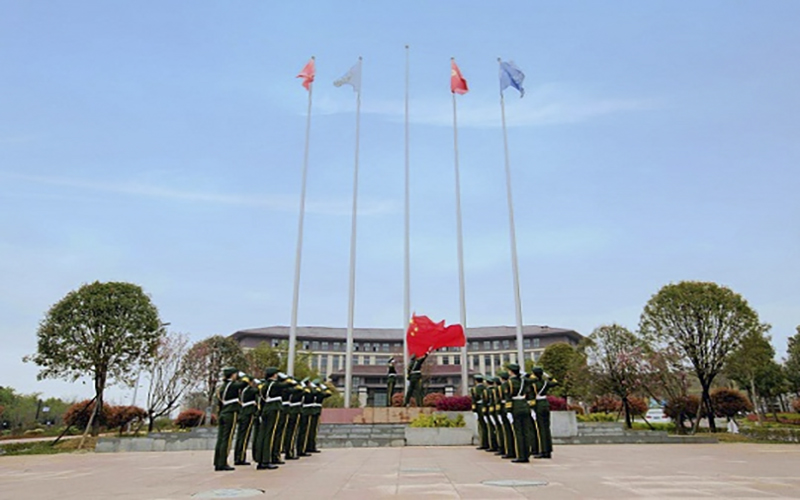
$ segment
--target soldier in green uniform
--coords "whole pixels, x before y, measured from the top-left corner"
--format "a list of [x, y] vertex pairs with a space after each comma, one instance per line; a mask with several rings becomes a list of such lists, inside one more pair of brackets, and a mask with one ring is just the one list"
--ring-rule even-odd
[[313, 389], [309, 380], [305, 379], [303, 382], [303, 390], [301, 410], [299, 422], [299, 427], [297, 441], [297, 453], [299, 457], [306, 457], [311, 455], [307, 451], [307, 441], [314, 399]]
[[259, 458], [257, 469], [261, 470], [268, 469], [277, 469], [277, 465], [272, 463], [272, 448], [277, 432], [277, 426], [281, 404], [281, 389], [282, 385], [278, 380], [278, 376], [279, 370], [274, 367], [270, 367], [265, 370], [264, 382], [259, 392], [259, 396], [261, 403], [261, 425], [259, 433], [259, 442], [257, 445], [260, 449]]
[[326, 398], [331, 396], [332, 392], [324, 385], [320, 379], [315, 379], [312, 383], [314, 399], [311, 416], [309, 422], [309, 428], [307, 446], [307, 453], [319, 453], [320, 451], [317, 446], [317, 437], [322, 410], [322, 403]]
[[288, 415], [290, 402], [291, 388], [295, 383], [293, 379], [283, 372], [278, 372], [278, 378], [281, 402], [276, 427], [275, 437], [272, 443], [270, 464], [280, 465], [285, 463], [281, 458], [281, 454], [283, 447], [288, 420]]
[[227, 458], [230, 452], [231, 442], [234, 426], [237, 420], [237, 415], [240, 408], [239, 395], [245, 384], [238, 380], [238, 369], [226, 366], [223, 370], [223, 381], [216, 393], [216, 397], [218, 404], [218, 432], [214, 460], [215, 471], [230, 471], [235, 469], [228, 465]]
[[485, 401], [485, 407], [487, 422], [487, 426], [489, 433], [489, 447], [488, 451], [497, 453], [499, 449], [498, 444], [498, 438], [496, 420], [495, 415], [496, 411], [495, 400], [495, 376], [490, 376], [485, 378], [486, 388], [484, 399]]
[[260, 393], [263, 387], [263, 381], [259, 379], [255, 379], [256, 397], [255, 401], [256, 401], [255, 407], [256, 407], [254, 418], [254, 427], [252, 441], [252, 455], [253, 461], [257, 464], [261, 462], [260, 455], [261, 457], [261, 444], [262, 442], [260, 437], [261, 427], [261, 402]]
[[249, 377], [245, 375], [239, 379], [247, 385], [241, 390], [240, 397], [241, 410], [238, 415], [236, 437], [234, 450], [234, 465], [241, 465], [245, 466], [250, 464], [246, 459], [246, 452], [254, 424], [256, 420], [257, 406], [256, 402], [258, 394], [258, 390], [254, 381]]
[[421, 382], [422, 376], [422, 367], [429, 354], [428, 352], [423, 356], [418, 358], [416, 355], [412, 355], [409, 363], [407, 380], [409, 384], [407, 390], [404, 403], [405, 406], [409, 406], [411, 398], [415, 399], [416, 406], [421, 407], [423, 402], [423, 391]]
[[290, 388], [289, 410], [287, 424], [287, 431], [284, 439], [283, 448], [285, 459], [290, 460], [294, 460], [298, 459], [297, 442], [297, 438], [299, 431], [299, 423], [302, 404], [304, 391], [303, 385], [299, 382]]
[[527, 377], [522, 377], [519, 365], [513, 363], [508, 365], [508, 369], [511, 373], [509, 380], [509, 390], [511, 401], [511, 417], [516, 446], [516, 457], [512, 462], [519, 463], [525, 463], [529, 462], [529, 458], [531, 446], [534, 439], [534, 430], [528, 401], [533, 398], [533, 387]]
[[509, 373], [505, 370], [501, 370], [499, 374], [501, 381], [498, 391], [500, 402], [498, 413], [500, 424], [503, 430], [504, 446], [504, 453], [501, 458], [516, 458], [515, 445], [512, 428], [508, 415], [511, 409], [511, 400], [509, 394], [508, 382], [509, 378]]
[[472, 401], [472, 410], [476, 415], [476, 419], [478, 427], [479, 438], [480, 440], [478, 449], [485, 450], [489, 448], [488, 441], [488, 431], [486, 421], [484, 414], [485, 394], [484, 376], [481, 374], [474, 375], [475, 385], [470, 389], [470, 393]]
[[391, 408], [392, 404], [392, 396], [393, 396], [396, 383], [397, 374], [394, 357], [391, 357], [388, 362], [387, 387], [387, 399], [386, 406]]
[[558, 382], [546, 375], [541, 367], [536, 367], [532, 369], [532, 374], [535, 378], [533, 382], [535, 389], [535, 410], [538, 435], [538, 453], [533, 456], [537, 458], [550, 459], [552, 455], [552, 440], [550, 426], [550, 406], [547, 398], [547, 394], [550, 389], [558, 385]]

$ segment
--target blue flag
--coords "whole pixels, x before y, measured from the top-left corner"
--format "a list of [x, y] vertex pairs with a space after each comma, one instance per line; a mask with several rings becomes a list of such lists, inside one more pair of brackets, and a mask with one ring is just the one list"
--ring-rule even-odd
[[520, 97], [524, 97], [525, 92], [522, 84], [525, 77], [524, 73], [511, 61], [500, 62], [499, 76], [500, 74], [500, 86], [501, 92], [510, 86], [514, 88], [520, 92]]

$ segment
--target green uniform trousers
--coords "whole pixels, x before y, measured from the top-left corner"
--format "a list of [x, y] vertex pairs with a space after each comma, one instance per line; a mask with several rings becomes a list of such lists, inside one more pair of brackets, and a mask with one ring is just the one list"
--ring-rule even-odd
[[249, 443], [255, 420], [255, 415], [251, 412], [246, 413], [243, 411], [238, 415], [236, 437], [234, 451], [234, 461], [238, 463], [246, 462], [246, 457], [247, 447]]
[[541, 400], [537, 400], [535, 410], [537, 421], [538, 438], [537, 442], [538, 448], [538, 453], [547, 455], [551, 454], [553, 449], [551, 432], [550, 427], [550, 403], [545, 399]]
[[282, 451], [288, 420], [288, 414], [282, 410], [279, 412], [275, 436], [271, 449], [271, 462], [276, 463], [280, 461], [280, 456]]
[[502, 424], [504, 440], [504, 457], [516, 458], [516, 444], [515, 442], [511, 424], [507, 417], [507, 413], [503, 410], [500, 414], [500, 419]]
[[220, 412], [218, 424], [218, 434], [215, 449], [214, 464], [215, 468], [227, 467], [227, 459], [230, 452], [231, 442], [233, 435], [233, 429], [237, 419], [237, 412]]
[[262, 416], [259, 434], [259, 443], [256, 443], [260, 450], [258, 460], [260, 464], [270, 463], [272, 458], [272, 448], [277, 432], [277, 425], [279, 409], [271, 409], [264, 412]]
[[298, 456], [301, 456], [307, 453], [306, 452], [307, 436], [309, 427], [310, 415], [306, 413], [301, 413], [299, 419], [297, 441], [296, 447]]
[[516, 459], [524, 461], [529, 460], [531, 448], [536, 436], [533, 422], [527, 402], [523, 402], [519, 405], [515, 404], [512, 411], [513, 425], [512, 423], [516, 446]]
[[480, 440], [480, 449], [489, 449], [488, 438], [488, 430], [485, 417], [483, 413], [482, 407], [478, 406], [476, 411], [479, 436]]

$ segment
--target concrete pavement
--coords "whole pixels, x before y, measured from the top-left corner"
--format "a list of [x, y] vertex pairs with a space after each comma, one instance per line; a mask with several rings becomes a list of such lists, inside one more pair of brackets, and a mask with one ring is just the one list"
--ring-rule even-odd
[[[470, 447], [421, 447], [332, 449], [288, 464], [275, 471], [257, 471], [252, 467], [240, 467], [234, 472], [213, 472], [211, 451], [98, 454], [88, 453], [35, 456], [0, 457], [0, 499], [49, 499], [72, 500], [109, 499], [141, 499], [162, 500], [187, 499], [211, 490], [249, 488], [265, 490], [264, 494], [250, 498], [291, 498], [295, 499], [456, 498], [484, 499], [501, 498], [591, 499], [707, 499], [800, 498], [800, 446], [741, 444], [692, 445], [578, 445], [557, 447], [553, 460], [514, 464]], [[548, 482], [542, 486], [490, 486], [484, 481], [520, 480]]]

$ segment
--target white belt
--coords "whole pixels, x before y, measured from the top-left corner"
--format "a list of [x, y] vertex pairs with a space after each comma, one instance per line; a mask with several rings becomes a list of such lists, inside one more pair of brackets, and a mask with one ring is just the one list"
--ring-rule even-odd
[[303, 403], [301, 402], [294, 402], [289, 404], [291, 405], [289, 406], [299, 406]]
[[270, 397], [266, 398], [265, 402], [268, 403], [277, 401], [281, 401], [283, 399], [279, 396], [275, 396], [277, 397]]
[[286, 406], [290, 406], [290, 402], [286, 401], [284, 401], [283, 400], [282, 405]]
[[415, 374], [420, 373], [421, 375], [421, 370], [415, 370], [410, 373]]
[[545, 396], [538, 396], [537, 394], [536, 399], [537, 400], [545, 400], [548, 398]]
[[233, 399], [235, 400], [223, 400], [222, 403], [224, 405], [229, 405], [235, 403], [239, 403], [239, 400], [237, 399]]
[[241, 404], [243, 405], [241, 406], [245, 407], [253, 405], [257, 404], [256, 403], [256, 401], [249, 401]]
[[512, 399], [515, 400], [524, 400], [527, 398], [524, 396], [513, 396]]
[[478, 404], [483, 404], [484, 402], [483, 400], [479, 400], [475, 402]]

